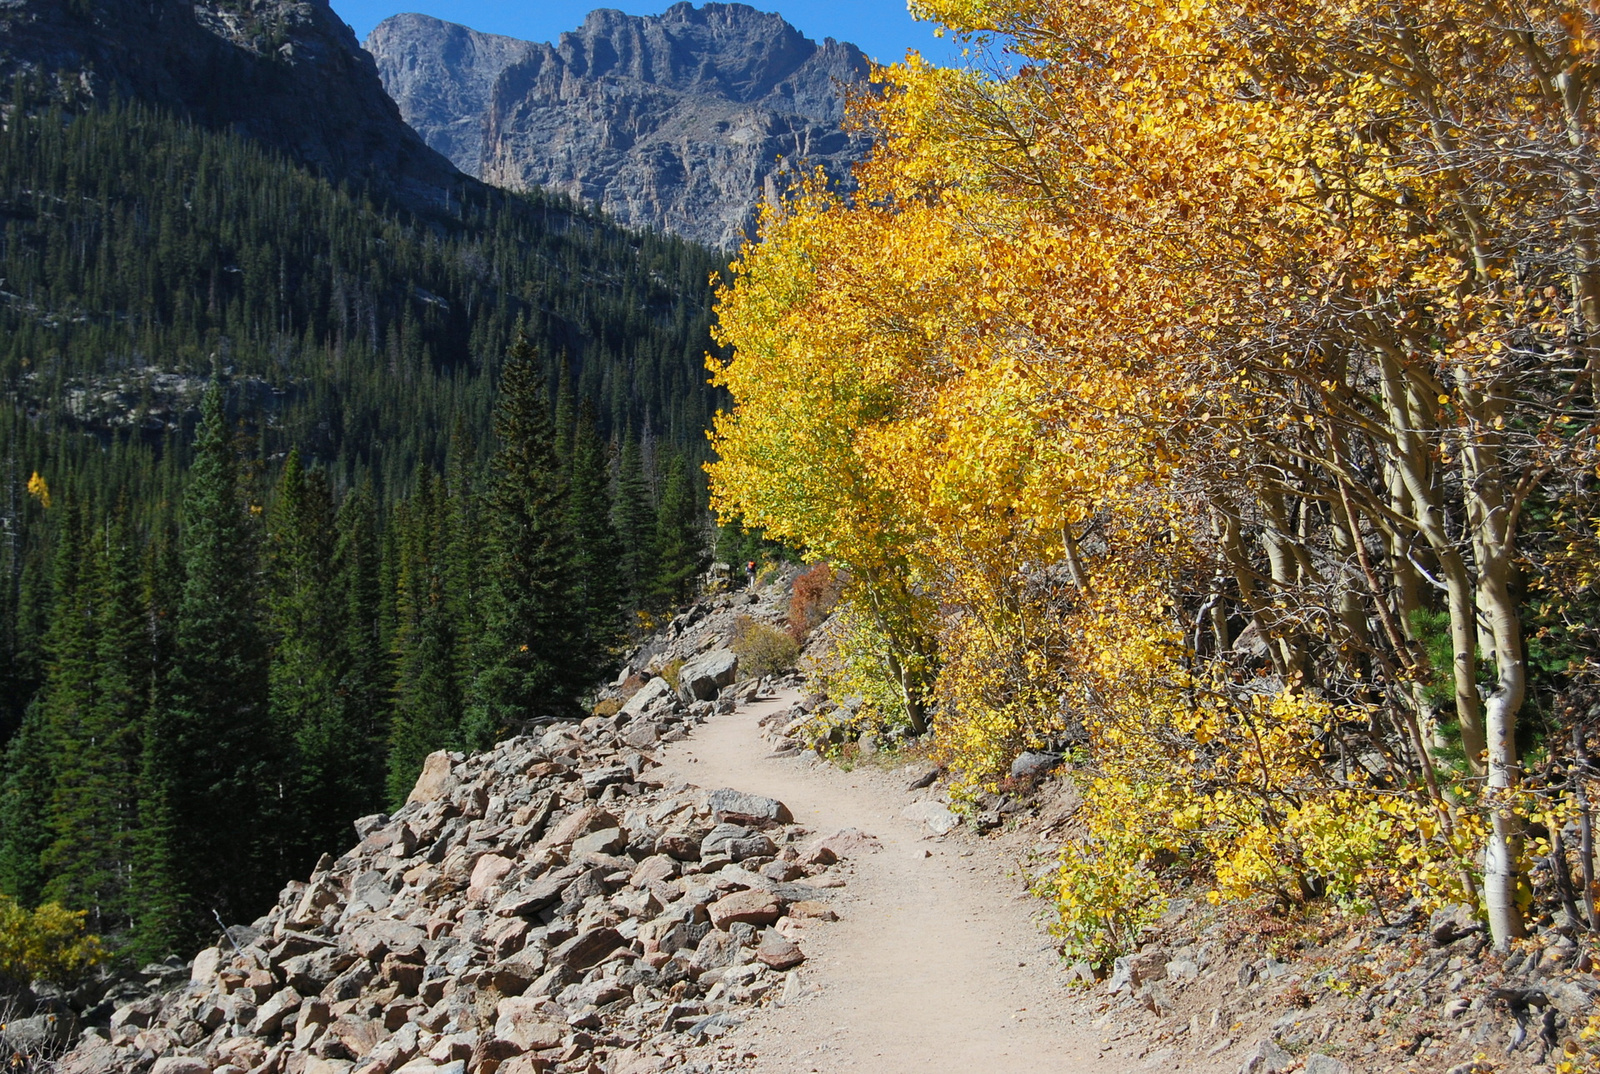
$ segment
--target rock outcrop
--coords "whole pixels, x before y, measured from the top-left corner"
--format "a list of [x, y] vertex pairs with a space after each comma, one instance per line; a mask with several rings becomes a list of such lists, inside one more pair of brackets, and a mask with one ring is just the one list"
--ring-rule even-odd
[[489, 35], [420, 15], [397, 15], [376, 27], [365, 43], [407, 122], [465, 172], [510, 189], [545, 187], [597, 205], [626, 224], [668, 230], [719, 248], [731, 247], [750, 224], [758, 200], [787, 186], [796, 167], [820, 166], [840, 180], [864, 150], [864, 140], [843, 130], [845, 87], [863, 80], [869, 64], [856, 46], [827, 39], [819, 46], [779, 17], [741, 4], [677, 4], [659, 16], [636, 17], [601, 9], [553, 46]]
[[384, 90], [371, 57], [361, 49], [352, 30], [321, 0], [9, 0], [0, 6], [0, 77], [8, 85], [19, 76], [45, 83], [52, 95], [70, 100], [138, 99], [187, 117], [204, 126], [243, 133], [336, 180], [347, 180], [417, 205], [439, 203], [452, 196], [465, 177], [408, 128]]

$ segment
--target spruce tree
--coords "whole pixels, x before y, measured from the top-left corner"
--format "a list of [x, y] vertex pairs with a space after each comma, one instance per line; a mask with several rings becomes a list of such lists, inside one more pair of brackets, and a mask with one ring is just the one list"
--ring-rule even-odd
[[650, 603], [657, 572], [656, 542], [657, 538], [656, 512], [639, 442], [630, 431], [623, 444], [618, 467], [617, 490], [614, 507], [614, 528], [619, 545], [618, 574], [626, 610], [631, 612], [643, 611]]
[[40, 861], [49, 877], [43, 897], [89, 913], [91, 927], [98, 932], [123, 932], [132, 921], [129, 886], [138, 828], [138, 775], [142, 727], [149, 700], [150, 657], [140, 573], [140, 557], [123, 504], [110, 518], [88, 527], [76, 573], [77, 594], [67, 593], [57, 608], [70, 608], [78, 622], [51, 636], [61, 644], [63, 682], [84, 672], [71, 670], [68, 651], [81, 644], [88, 678], [81, 689], [46, 694], [46, 722], [51, 725], [52, 787], [45, 820], [49, 841]]
[[381, 799], [385, 772], [383, 760], [388, 735], [392, 677], [383, 609], [381, 549], [371, 485], [364, 482], [343, 499], [336, 521], [337, 538], [335, 562], [337, 594], [343, 605], [343, 650], [346, 656], [338, 691], [344, 722], [356, 737], [346, 746], [344, 778], [359, 785], [361, 800], [375, 808]]
[[524, 338], [507, 355], [495, 416], [496, 447], [485, 505], [487, 585], [484, 596], [484, 625], [464, 730], [468, 746], [487, 747], [525, 719], [549, 714], [574, 713], [589, 670], [582, 665], [582, 632], [574, 609], [573, 544], [566, 516], [567, 498], [555, 449], [553, 423], [546, 407], [533, 348]]
[[685, 461], [681, 455], [674, 453], [667, 455], [657, 513], [656, 550], [657, 558], [651, 605], [663, 611], [692, 600], [699, 576], [707, 564], [704, 529]]
[[198, 937], [210, 931], [213, 911], [231, 920], [250, 920], [269, 899], [279, 878], [268, 868], [263, 808], [268, 777], [274, 760], [269, 732], [266, 648], [260, 627], [256, 531], [240, 494], [239, 470], [225, 416], [222, 383], [215, 377], [205, 396], [183, 510], [182, 548], [184, 579], [178, 610], [169, 706], [156, 735], [160, 754], [154, 775], [162, 782], [171, 824], [168, 853], [182, 899], [178, 935]]
[[394, 714], [389, 728], [386, 785], [391, 806], [403, 804], [429, 752], [458, 745], [462, 734], [462, 671], [458, 633], [441, 558], [444, 547], [440, 522], [446, 494], [439, 479], [428, 470], [419, 475], [417, 492], [397, 510], [393, 528], [398, 562], [396, 589], [396, 684]]
[[343, 618], [346, 609], [334, 586], [335, 559], [330, 497], [321, 471], [305, 472], [297, 449], [290, 450], [269, 522], [267, 628], [273, 646], [269, 670], [269, 697], [273, 734], [283, 761], [274, 828], [282, 857], [279, 868], [295, 875], [322, 853], [336, 848], [350, 822], [367, 802], [359, 782], [348, 779], [349, 756], [364, 745], [356, 728], [347, 723], [340, 690], [348, 665]]
[[600, 435], [592, 403], [586, 398], [578, 410], [568, 482], [568, 526], [573, 538], [574, 566], [573, 610], [581, 632], [580, 645], [593, 664], [594, 677], [608, 672], [615, 660], [615, 654], [625, 634], [621, 605], [620, 546], [612, 522], [609, 453]]

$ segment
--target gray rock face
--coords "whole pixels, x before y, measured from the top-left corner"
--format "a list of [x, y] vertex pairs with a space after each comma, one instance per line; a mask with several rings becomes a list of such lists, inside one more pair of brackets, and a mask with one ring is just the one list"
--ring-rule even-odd
[[820, 166], [840, 180], [865, 149], [865, 139], [843, 131], [844, 87], [864, 79], [869, 64], [856, 46], [827, 39], [819, 46], [780, 18], [741, 4], [676, 4], [659, 16], [635, 17], [600, 9], [554, 46], [488, 35], [419, 15], [397, 15], [376, 27], [365, 44], [407, 122], [462, 170], [507, 188], [545, 187], [597, 205], [626, 224], [668, 230], [717, 247], [730, 248], [754, 219], [754, 206], [764, 197], [775, 197], [799, 166]]
[[[90, 0], [69, 4], [56, 0], [9, 0], [0, 7], [0, 80], [39, 76], [59, 85], [73, 81], [79, 91], [102, 101], [112, 94], [142, 100], [186, 116], [203, 126], [235, 131], [262, 142], [327, 175], [386, 190], [414, 203], [437, 203], [466, 180], [402, 122], [398, 109], [385, 93], [371, 57], [361, 50], [353, 33], [324, 0]], [[57, 80], [57, 73], [79, 77]]]

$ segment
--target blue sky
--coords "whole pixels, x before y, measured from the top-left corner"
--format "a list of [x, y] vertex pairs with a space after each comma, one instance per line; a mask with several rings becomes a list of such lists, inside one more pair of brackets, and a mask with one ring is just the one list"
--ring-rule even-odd
[[[612, 6], [633, 15], [658, 14], [673, 0], [649, 0], [643, 3], [626, 0], [390, 0], [331, 0], [333, 8], [363, 38], [383, 18], [402, 12], [418, 12], [485, 31], [529, 40], [554, 42], [561, 32], [576, 28], [590, 9]], [[855, 43], [870, 57], [886, 63], [902, 59], [908, 48], [916, 48], [931, 60], [946, 60], [953, 55], [951, 39], [935, 39], [931, 24], [912, 20], [903, 0], [745, 0], [761, 10], [776, 10], [807, 36], [819, 41], [826, 36]]]

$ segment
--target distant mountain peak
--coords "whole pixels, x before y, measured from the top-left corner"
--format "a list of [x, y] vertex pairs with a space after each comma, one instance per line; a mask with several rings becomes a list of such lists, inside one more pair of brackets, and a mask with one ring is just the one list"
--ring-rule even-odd
[[365, 43], [407, 123], [464, 171], [508, 188], [546, 187], [597, 205], [629, 224], [669, 230], [714, 246], [731, 247], [750, 224], [762, 191], [798, 165], [819, 166], [843, 180], [865, 144], [842, 129], [846, 87], [864, 79], [870, 64], [857, 47], [827, 39], [819, 46], [779, 16], [744, 4], [679, 2], [658, 15], [632, 16], [613, 9], [596, 9], [552, 46], [488, 34], [425, 16], [397, 15], [376, 27]]

